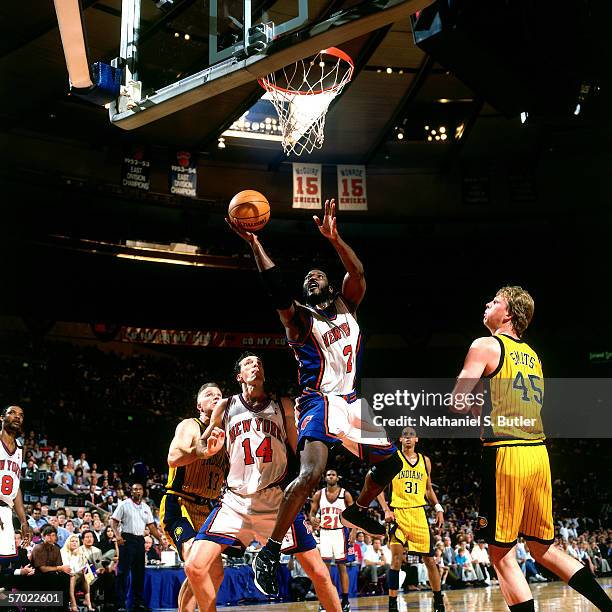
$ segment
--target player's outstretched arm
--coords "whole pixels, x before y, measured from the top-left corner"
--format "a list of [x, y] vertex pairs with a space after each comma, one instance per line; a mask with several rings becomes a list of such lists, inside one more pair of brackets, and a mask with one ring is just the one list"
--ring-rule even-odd
[[305, 326], [299, 313], [295, 306], [294, 300], [284, 284], [281, 271], [268, 255], [255, 233], [246, 231], [234, 223], [227, 217], [225, 220], [232, 230], [247, 242], [251, 248], [259, 272], [271, 300], [285, 329], [287, 338], [291, 341], [298, 341], [302, 339], [302, 332]]
[[179, 423], [175, 431], [174, 437], [170, 445], [167, 461], [169, 467], [174, 468], [188, 465], [197, 459], [196, 448], [200, 430], [198, 425], [194, 419], [185, 419]]
[[444, 527], [444, 519], [443, 508], [439, 502], [432, 485], [431, 474], [431, 462], [428, 456], [424, 456], [424, 459], [428, 475], [426, 491], [426, 497], [433, 506], [436, 512], [436, 526], [439, 531]]
[[337, 229], [336, 218], [336, 210], [335, 199], [326, 200], [323, 220], [321, 220], [315, 215], [313, 218], [321, 234], [328, 239], [338, 254], [346, 271], [346, 274], [343, 281], [342, 294], [353, 310], [354, 312], [361, 302], [364, 296], [366, 288], [366, 284], [363, 265], [353, 250], [340, 236]]
[[313, 528], [318, 529], [320, 526], [320, 519], [316, 516], [320, 506], [321, 490], [317, 490], [314, 495], [311, 501], [310, 508], [309, 516], [309, 520]]
[[227, 407], [228, 401], [226, 397], [217, 403], [211, 415], [210, 422], [208, 426], [200, 438], [196, 441], [196, 456], [201, 459], [206, 459], [219, 452], [224, 447], [225, 439], [225, 433], [222, 428], [223, 424], [223, 417]]
[[452, 392], [453, 400], [450, 410], [454, 412], [465, 414], [471, 411], [474, 406], [466, 400], [466, 395], [471, 394], [482, 376], [493, 372], [499, 362], [501, 351], [499, 342], [492, 337], [482, 337], [473, 341], [467, 354], [462, 369]]

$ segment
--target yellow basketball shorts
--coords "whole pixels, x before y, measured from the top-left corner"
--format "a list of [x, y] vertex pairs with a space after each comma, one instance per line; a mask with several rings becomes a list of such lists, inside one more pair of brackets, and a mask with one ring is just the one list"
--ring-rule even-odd
[[554, 527], [552, 513], [552, 488], [550, 466], [547, 449], [543, 442], [531, 443], [519, 440], [507, 442], [496, 442], [483, 446], [483, 467], [482, 488], [478, 524], [478, 537], [482, 537], [489, 543], [504, 547], [512, 547], [519, 536], [548, 545], [554, 541]]
[[429, 556], [433, 556], [433, 541], [430, 528], [424, 506], [409, 508], [392, 508], [395, 515], [395, 522], [390, 525], [389, 530], [389, 544], [400, 544], [406, 548], [409, 553]]

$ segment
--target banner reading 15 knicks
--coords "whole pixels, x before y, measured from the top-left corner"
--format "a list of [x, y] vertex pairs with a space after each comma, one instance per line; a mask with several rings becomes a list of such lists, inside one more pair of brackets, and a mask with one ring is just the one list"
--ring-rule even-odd
[[293, 208], [314, 209], [321, 209], [322, 205], [322, 200], [321, 196], [322, 190], [322, 168], [321, 164], [298, 163], [293, 163]]
[[340, 210], [356, 211], [357, 210], [367, 210], [366, 169], [364, 165], [337, 165], [337, 174], [338, 206]]

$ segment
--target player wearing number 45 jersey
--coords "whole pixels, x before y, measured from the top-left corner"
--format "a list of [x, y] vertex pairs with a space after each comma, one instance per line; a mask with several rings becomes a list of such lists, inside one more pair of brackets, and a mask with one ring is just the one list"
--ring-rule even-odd
[[296, 403], [296, 417], [299, 435], [298, 446], [301, 473], [287, 488], [279, 509], [277, 521], [270, 539], [256, 557], [254, 567], [257, 586], [266, 594], [277, 594], [276, 574], [282, 537], [312, 491], [318, 484], [325, 469], [330, 447], [341, 444], [371, 467], [366, 477], [364, 486], [355, 503], [342, 512], [341, 521], [345, 526], [355, 527], [374, 535], [384, 535], [384, 528], [367, 514], [368, 505], [402, 467], [396, 448], [388, 439], [385, 431], [368, 422], [367, 410], [361, 410], [361, 401], [357, 399], [355, 389], [362, 345], [356, 311], [364, 296], [366, 287], [363, 265], [350, 247], [340, 236], [336, 227], [335, 202], [325, 201], [324, 220], [314, 217], [318, 229], [336, 251], [346, 271], [340, 292], [331, 287], [325, 272], [314, 268], [307, 274], [303, 284], [304, 304], [295, 301], [283, 284], [282, 275], [265, 251], [256, 235], [233, 226], [234, 230], [250, 244], [262, 279], [284, 326], [288, 341], [298, 362], [298, 376], [301, 394]]
[[612, 603], [586, 567], [551, 544], [554, 538], [551, 475], [540, 411], [544, 400], [544, 381], [540, 361], [536, 353], [522, 338], [533, 316], [534, 300], [522, 287], [510, 286], [501, 288], [492, 300], [486, 304], [483, 321], [492, 335], [475, 340], [470, 347], [453, 393], [458, 396], [455, 412], [465, 412], [462, 406], [466, 394], [471, 392], [483, 376], [486, 382], [488, 403], [481, 408], [483, 415], [491, 418], [491, 425], [483, 429], [483, 471], [480, 517], [479, 521], [489, 545], [489, 553], [497, 574], [505, 600], [513, 612], [531, 612], [535, 610], [533, 597], [525, 577], [516, 560], [515, 547], [519, 535], [529, 541], [530, 552], [537, 562], [556, 574], [601, 610], [612, 611]]
[[16, 553], [12, 513], [14, 508], [20, 522], [22, 535], [25, 545], [30, 541], [30, 528], [27, 522], [21, 493], [19, 489], [22, 459], [22, 449], [17, 442], [17, 437], [21, 434], [24, 416], [24, 410], [18, 406], [7, 406], [2, 412], [2, 428], [0, 434], [1, 443], [0, 448], [0, 564], [3, 559], [14, 557]]
[[[197, 454], [208, 458], [226, 449], [229, 456], [229, 469], [226, 479], [226, 487], [219, 504], [212, 512], [195, 538], [185, 569], [201, 610], [210, 610], [215, 604], [216, 590], [210, 576], [210, 568], [226, 547], [247, 547], [254, 539], [263, 542], [268, 538], [272, 530], [283, 494], [281, 486], [287, 474], [287, 444], [295, 450], [297, 438], [293, 416], [293, 403], [286, 397], [277, 402], [264, 392], [264, 365], [256, 355], [246, 353], [237, 361], [235, 375], [243, 390], [240, 394], [220, 401], [214, 409], [210, 423], [197, 446]], [[313, 583], [319, 599], [327, 611], [340, 612], [340, 601], [302, 513], [297, 515], [291, 523], [283, 539], [283, 552], [295, 555]]]

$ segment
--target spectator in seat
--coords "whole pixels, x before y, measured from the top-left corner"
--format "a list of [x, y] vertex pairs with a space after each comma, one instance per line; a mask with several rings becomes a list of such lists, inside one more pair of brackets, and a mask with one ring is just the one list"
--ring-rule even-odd
[[378, 583], [378, 579], [388, 571], [391, 560], [385, 556], [381, 539], [377, 537], [372, 539], [372, 545], [368, 547], [364, 556], [364, 567], [362, 571], [363, 575], [372, 583]]
[[56, 528], [57, 532], [57, 545], [62, 548], [70, 535], [70, 534], [66, 528], [59, 526], [59, 521], [57, 515], [52, 515], [48, 517], [48, 523]]
[[22, 471], [22, 478], [27, 479], [34, 479], [38, 471], [38, 466], [31, 457], [27, 462], [26, 467]]
[[4, 564], [0, 565], [0, 587], [13, 587], [19, 590], [35, 590], [35, 580], [30, 578], [34, 575], [35, 571], [32, 567], [29, 560], [27, 550], [22, 545], [22, 536], [20, 531], [15, 531], [15, 539], [16, 555], [5, 560]]
[[467, 550], [464, 542], [462, 541], [459, 545], [454, 560], [461, 573], [461, 579], [465, 582], [474, 582], [479, 580], [472, 564], [470, 553]]
[[41, 529], [47, 524], [47, 520], [43, 519], [41, 515], [41, 509], [34, 507], [32, 511], [30, 518], [28, 519], [28, 523], [34, 535], [41, 535]]
[[[87, 561], [95, 572], [97, 579], [92, 586], [92, 599], [95, 601], [99, 593], [103, 593], [104, 597], [104, 606], [106, 610], [115, 605], [115, 576], [114, 571], [118, 558], [118, 548], [116, 553], [110, 560], [95, 544], [95, 540], [94, 533], [90, 530], [83, 532], [83, 543], [81, 549]], [[108, 527], [112, 534], [114, 535], [112, 528]]]
[[79, 609], [76, 600], [76, 592], [77, 588], [82, 588], [84, 595], [84, 602], [90, 612], [96, 612], [91, 604], [89, 583], [85, 576], [85, 571], [87, 567], [87, 560], [81, 549], [78, 537], [73, 534], [67, 540], [64, 546], [61, 550], [61, 555], [63, 563], [69, 566], [71, 571], [69, 590], [70, 604], [71, 612], [78, 612]]
[[475, 568], [479, 568], [480, 571], [486, 584], [490, 586], [494, 573], [494, 571], [491, 564], [489, 556], [484, 540], [478, 540], [477, 544], [471, 552], [472, 561]]
[[57, 535], [55, 527], [51, 525], [46, 525], [41, 529], [41, 534], [43, 541], [34, 547], [31, 554], [31, 564], [35, 570], [35, 577], [38, 589], [52, 591], [54, 590], [63, 592], [65, 602], [69, 601], [69, 591], [71, 570], [70, 566], [63, 563], [60, 549], [57, 545]]
[[146, 535], [144, 539], [145, 559], [147, 564], [151, 563], [152, 561], [156, 562], [160, 562], [160, 557], [159, 553], [154, 545], [153, 539], [150, 535]]
[[92, 483], [89, 487], [89, 490], [86, 496], [86, 500], [92, 504], [98, 506], [102, 501], [102, 499], [98, 492], [96, 485]]

